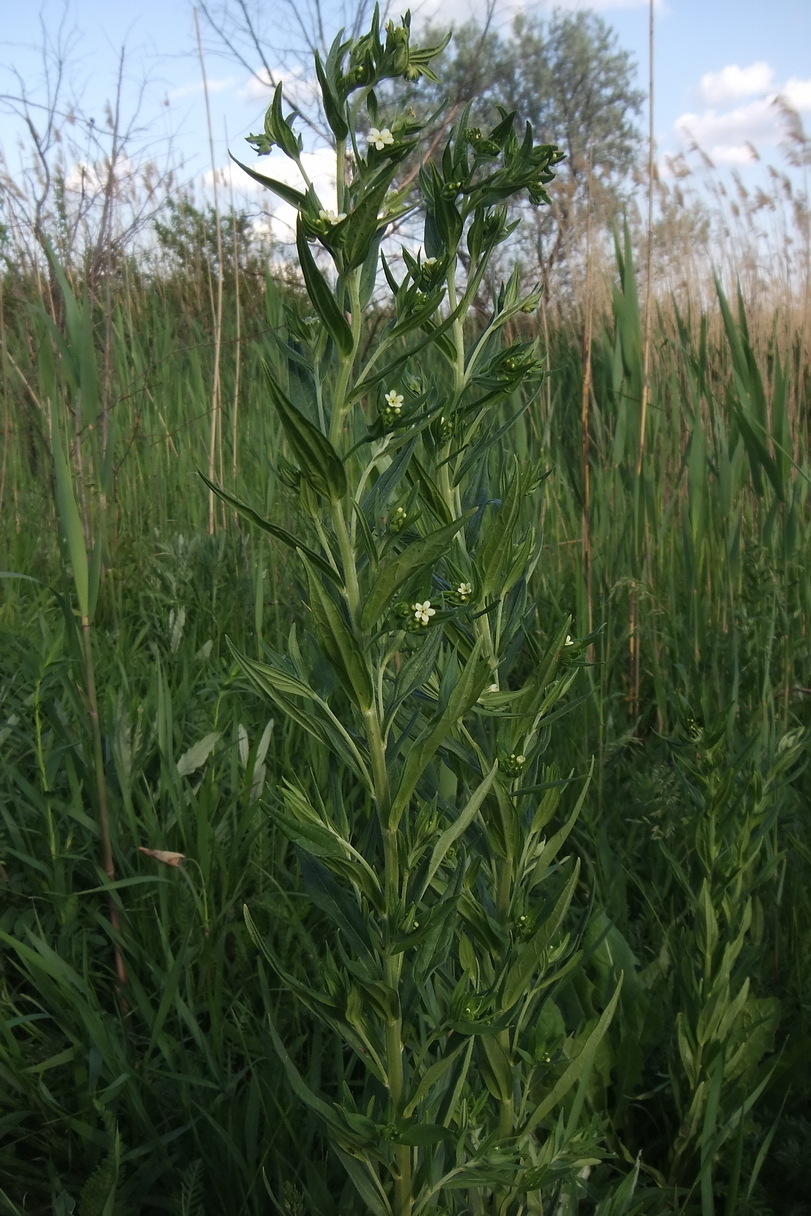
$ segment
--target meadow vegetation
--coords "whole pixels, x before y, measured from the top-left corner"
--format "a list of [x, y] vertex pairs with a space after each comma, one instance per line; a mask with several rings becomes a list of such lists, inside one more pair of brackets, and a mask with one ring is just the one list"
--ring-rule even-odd
[[[39, 253], [5, 247], [0, 318], [4, 444], [0, 485], [0, 1212], [70, 1216], [467, 1212], [804, 1216], [809, 1211], [811, 858], [806, 761], [811, 697], [809, 231], [807, 206], [776, 172], [774, 198], [791, 216], [763, 270], [762, 206], [745, 194], [690, 200], [688, 164], [660, 189], [650, 284], [638, 271], [649, 250], [633, 211], [604, 224], [585, 193], [538, 304], [530, 255], [496, 224], [487, 240], [503, 249], [444, 339], [435, 322], [455, 309], [447, 273], [462, 231], [430, 229], [420, 263], [393, 262], [388, 287], [337, 245], [338, 282], [305, 263], [318, 222], [269, 263], [240, 211], [219, 217], [181, 198], [160, 216], [151, 253], [118, 251], [96, 264], [59, 258], [59, 231], [39, 231]], [[381, 816], [386, 775], [417, 792], [401, 821]], [[381, 347], [392, 355], [390, 379], [373, 384], [358, 374]], [[353, 206], [389, 160], [355, 163]], [[472, 350], [487, 351], [475, 399], [463, 372]], [[343, 482], [312, 432], [329, 436], [350, 484]], [[501, 264], [517, 253], [522, 270], [499, 296]], [[482, 250], [468, 243], [460, 298]], [[448, 403], [476, 426], [450, 426]]]

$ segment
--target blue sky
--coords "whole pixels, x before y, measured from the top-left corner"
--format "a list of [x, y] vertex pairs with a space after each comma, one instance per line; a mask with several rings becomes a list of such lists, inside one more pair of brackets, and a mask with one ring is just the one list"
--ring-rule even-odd
[[[692, 135], [717, 164], [739, 168], [743, 174], [756, 173], [746, 144], [749, 140], [767, 160], [779, 160], [780, 126], [772, 99], [785, 92], [811, 128], [811, 1], [795, 0], [660, 0], [656, 12], [656, 72], [655, 127], [660, 158], [687, 146]], [[41, 19], [54, 39], [60, 26], [71, 33], [70, 81], [84, 109], [103, 125], [105, 102], [113, 97], [119, 48], [126, 46], [125, 112], [132, 114], [141, 95], [139, 147], [161, 156], [168, 133], [174, 132], [174, 156], [183, 158], [187, 173], [201, 179], [210, 165], [192, 5], [185, 0], [138, 0], [126, 5], [104, 0], [45, 0], [43, 7], [5, 0], [0, 63], [0, 95], [17, 93], [16, 68], [33, 98], [38, 98], [43, 68], [36, 47], [41, 41]], [[225, 131], [233, 151], [251, 157], [242, 137], [259, 123], [268, 97], [260, 79], [214, 53], [210, 36], [206, 36], [206, 66], [209, 79], [217, 165], [227, 164]], [[586, 6], [597, 10], [616, 30], [620, 43], [635, 55], [641, 88], [647, 85], [648, 0], [598, 0]], [[423, 0], [423, 11], [437, 10], [443, 20], [463, 20], [477, 9], [469, 0]], [[15, 165], [19, 124], [0, 112], [0, 143], [9, 166]], [[558, 8], [578, 7], [578, 0], [565, 0]], [[278, 7], [268, 2], [264, 14], [278, 13]], [[505, 21], [511, 11], [505, 3], [500, 16]], [[539, 5], [534, 11], [550, 11], [551, 5]]]

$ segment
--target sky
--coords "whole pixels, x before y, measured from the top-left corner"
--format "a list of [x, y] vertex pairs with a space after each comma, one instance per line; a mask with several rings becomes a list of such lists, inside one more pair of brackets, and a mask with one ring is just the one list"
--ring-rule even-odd
[[[69, 48], [66, 77], [84, 111], [103, 129], [106, 103], [115, 97], [118, 59], [124, 47], [122, 114], [137, 127], [130, 146], [134, 158], [146, 153], [184, 163], [183, 173], [201, 183], [210, 180], [210, 157], [193, 7], [187, 0], [132, 0], [128, 5], [102, 0], [47, 0], [41, 6], [16, 0], [0, 0], [3, 34], [0, 46], [0, 148], [12, 173], [19, 162], [20, 123], [8, 113], [8, 98], [19, 96], [21, 80], [33, 101], [43, 101], [42, 31], [52, 43], [65, 39]], [[811, 0], [657, 0], [655, 15], [655, 80], [654, 125], [660, 167], [667, 173], [667, 159], [697, 141], [716, 165], [738, 169], [744, 179], [759, 172], [748, 146], [753, 144], [765, 161], [779, 162], [782, 132], [774, 98], [784, 94], [811, 128]], [[269, 95], [257, 63], [255, 76], [219, 53], [203, 22], [203, 41], [214, 137], [214, 162], [219, 168], [228, 165], [228, 146], [241, 159], [254, 160], [243, 136], [259, 128]], [[648, 88], [648, 0], [564, 0], [557, 8], [587, 7], [599, 11], [637, 62], [639, 87]], [[476, 0], [424, 0], [413, 9], [446, 22], [461, 21], [477, 13]], [[278, 4], [257, 0], [272, 36]], [[499, 19], [505, 23], [518, 4], [504, 0]], [[533, 12], [550, 13], [552, 4], [529, 5]], [[307, 84], [288, 76], [292, 91]], [[316, 153], [311, 166], [317, 174], [320, 162]]]

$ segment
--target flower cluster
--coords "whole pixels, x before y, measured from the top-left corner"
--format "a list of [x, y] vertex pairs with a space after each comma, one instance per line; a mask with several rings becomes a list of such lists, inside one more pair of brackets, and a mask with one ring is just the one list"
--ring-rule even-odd
[[430, 624], [432, 618], [437, 615], [437, 610], [431, 606], [431, 601], [427, 599], [423, 602], [418, 601], [413, 603], [401, 602], [394, 609], [395, 613], [402, 621], [401, 627], [407, 632], [419, 632]]
[[337, 213], [330, 209], [321, 209], [318, 214], [319, 220], [331, 226], [335, 226], [343, 221], [347, 219], [347, 213], [343, 212]]
[[389, 530], [395, 534], [399, 533], [407, 526], [409, 519], [407, 512], [402, 506], [398, 506], [389, 521]]
[[509, 778], [514, 779], [520, 776], [526, 762], [526, 757], [522, 754], [511, 753], [509, 756], [502, 756], [499, 760], [499, 767], [501, 772]]
[[385, 424], [391, 426], [400, 420], [404, 399], [404, 395], [393, 389], [387, 392], [384, 397], [385, 405], [380, 409], [381, 416]]
[[474, 593], [473, 585], [467, 581], [459, 581], [447, 594], [447, 601], [454, 605], [461, 606], [469, 603]]

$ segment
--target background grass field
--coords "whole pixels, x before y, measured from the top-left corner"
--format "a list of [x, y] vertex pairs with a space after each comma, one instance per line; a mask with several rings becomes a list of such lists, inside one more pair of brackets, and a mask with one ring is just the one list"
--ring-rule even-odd
[[[295, 723], [268, 720], [266, 708], [245, 686], [225, 642], [252, 655], [301, 616], [295, 568], [286, 551], [212, 501], [197, 471], [208, 472], [268, 519], [290, 523], [297, 500], [278, 477], [281, 434], [263, 393], [260, 360], [279, 358], [272, 334], [288, 326], [285, 303], [298, 292], [240, 244], [239, 216], [224, 220], [220, 320], [204, 222], [198, 234], [171, 248], [166, 236], [160, 271], [133, 257], [90, 280], [8, 260], [2, 277], [1, 383], [5, 442], [0, 470], [0, 1211], [100, 1214], [303, 1211], [298, 1184], [316, 1165], [334, 1184], [313, 1216], [348, 1210], [316, 1124], [294, 1107], [264, 1029], [269, 1011], [309, 1078], [330, 1091], [345, 1069], [251, 946], [241, 917], [244, 903], [292, 971], [306, 974], [320, 916], [302, 897], [295, 859], [263, 809], [282, 759], [302, 754]], [[540, 321], [549, 377], [510, 436], [517, 454], [544, 462], [543, 553], [532, 583], [541, 635], [571, 611], [577, 636], [598, 632], [570, 696], [578, 701], [550, 742], [550, 772], [595, 775], [572, 848], [583, 860], [577, 930], [591, 953], [584, 973], [557, 1002], [574, 1048], [625, 971], [621, 1007], [604, 1041], [580, 1118], [588, 1168], [608, 1184], [641, 1162], [634, 1212], [808, 1213], [811, 832], [805, 759], [811, 705], [808, 278], [785, 279], [777, 261], [770, 292], [744, 259], [716, 286], [680, 260], [680, 229], [659, 231], [656, 293], [649, 336], [644, 442], [640, 443], [646, 333], [629, 230], [570, 249], [568, 287], [552, 285]], [[59, 545], [54, 504], [53, 419], [66, 437], [81, 526], [99, 561], [98, 600], [83, 632], [75, 614], [76, 562]], [[116, 877], [117, 930], [99, 857], [98, 798], [107, 797]], [[140, 847], [185, 854], [178, 867], [139, 852]], [[95, 733], [86, 656], [92, 654], [99, 732]], [[123, 1001], [116, 993], [116, 949], [128, 974]]]

